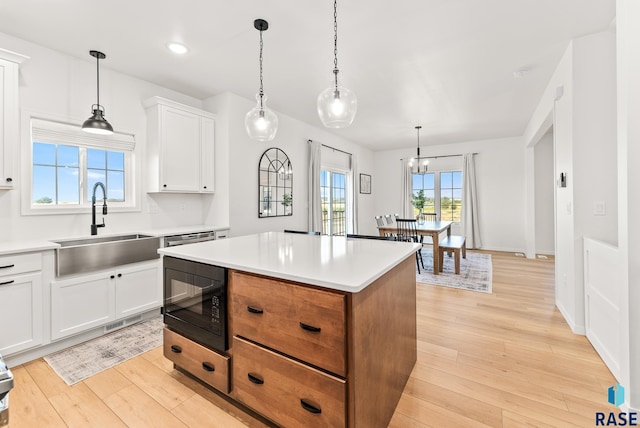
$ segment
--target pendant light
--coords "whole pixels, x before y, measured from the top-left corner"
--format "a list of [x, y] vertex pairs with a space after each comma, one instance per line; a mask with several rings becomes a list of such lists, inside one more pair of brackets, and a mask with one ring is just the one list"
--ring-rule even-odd
[[266, 107], [266, 96], [263, 89], [263, 43], [262, 32], [268, 30], [268, 22], [262, 19], [255, 19], [254, 26], [260, 33], [260, 52], [259, 56], [260, 72], [260, 87], [259, 91], [256, 95], [257, 105], [245, 115], [245, 124], [246, 130], [250, 138], [260, 141], [269, 141], [273, 140], [276, 134], [278, 125], [278, 119], [275, 113], [270, 109]]
[[413, 174], [423, 174], [427, 173], [428, 167], [428, 158], [420, 156], [419, 135], [420, 130], [422, 126], [414, 126], [417, 131], [417, 156], [410, 159], [409, 163], [409, 167], [410, 167]]
[[113, 127], [109, 123], [104, 116], [104, 108], [100, 105], [99, 98], [99, 60], [107, 58], [105, 54], [99, 51], [91, 50], [90, 55], [96, 59], [97, 69], [97, 103], [92, 106], [93, 115], [82, 124], [82, 130], [90, 133], [99, 134], [113, 134]]
[[325, 127], [332, 128], [341, 128], [348, 127], [353, 122], [357, 108], [357, 99], [355, 93], [340, 85], [337, 55], [337, 0], [334, 0], [334, 58], [333, 81], [330, 87], [329, 87], [319, 94], [317, 101], [317, 109], [319, 117]]

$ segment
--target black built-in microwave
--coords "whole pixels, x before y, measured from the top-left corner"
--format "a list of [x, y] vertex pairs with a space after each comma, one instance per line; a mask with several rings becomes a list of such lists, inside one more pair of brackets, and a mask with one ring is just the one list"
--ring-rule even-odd
[[169, 329], [205, 346], [215, 350], [223, 352], [228, 349], [227, 326], [227, 268], [216, 266], [165, 256], [163, 260], [164, 286], [164, 322]]

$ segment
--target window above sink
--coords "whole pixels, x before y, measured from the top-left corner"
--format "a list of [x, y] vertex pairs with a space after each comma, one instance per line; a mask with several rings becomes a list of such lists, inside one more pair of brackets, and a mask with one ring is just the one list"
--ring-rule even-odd
[[26, 215], [84, 213], [91, 210], [91, 189], [97, 181], [104, 183], [107, 189], [107, 201], [112, 211], [138, 211], [138, 203], [135, 168], [134, 169], [135, 138], [132, 134], [116, 133], [109, 135], [92, 135], [82, 132], [79, 125], [32, 117], [25, 113], [22, 126], [30, 128], [25, 134], [31, 137], [23, 141], [23, 165], [27, 165], [22, 176], [22, 190], [26, 196], [22, 203], [22, 213]]

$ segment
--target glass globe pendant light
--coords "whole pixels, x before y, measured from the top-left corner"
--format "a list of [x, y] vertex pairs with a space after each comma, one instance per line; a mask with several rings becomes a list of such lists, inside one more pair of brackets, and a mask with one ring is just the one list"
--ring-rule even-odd
[[105, 54], [99, 51], [91, 50], [90, 55], [96, 58], [97, 70], [97, 103], [92, 106], [92, 116], [83, 123], [82, 130], [90, 133], [99, 134], [112, 134], [114, 131], [111, 125], [104, 116], [105, 112], [103, 106], [100, 105], [99, 100], [99, 60], [107, 58]]
[[273, 140], [276, 134], [278, 125], [278, 119], [275, 113], [266, 106], [266, 96], [263, 89], [263, 43], [262, 32], [268, 30], [268, 22], [262, 19], [255, 19], [254, 26], [260, 33], [260, 53], [259, 57], [260, 69], [260, 87], [259, 91], [256, 95], [257, 105], [246, 114], [245, 119], [245, 125], [247, 133], [250, 138], [260, 141], [269, 141]]
[[340, 82], [337, 55], [337, 0], [334, 0], [334, 59], [333, 80], [332, 85], [319, 94], [317, 101], [317, 109], [319, 117], [325, 127], [332, 128], [341, 128], [348, 127], [354, 120], [357, 108], [357, 99], [354, 92], [342, 86]]

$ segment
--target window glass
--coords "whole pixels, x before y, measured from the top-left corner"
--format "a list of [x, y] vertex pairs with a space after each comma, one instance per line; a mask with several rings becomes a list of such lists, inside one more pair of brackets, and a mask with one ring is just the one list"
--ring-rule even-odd
[[422, 211], [424, 213], [436, 213], [435, 196], [435, 173], [428, 173], [424, 174], [412, 174], [414, 202], [414, 218], [417, 216], [420, 210], [418, 206], [421, 200], [423, 204]]
[[[425, 213], [436, 213], [438, 218], [445, 221], [461, 222], [462, 198], [462, 171], [442, 171], [423, 174], [413, 174], [412, 177], [414, 202], [422, 196], [424, 203], [422, 211]], [[419, 210], [414, 204], [414, 217], [418, 215]]]
[[450, 172], [440, 172], [440, 192], [441, 216], [442, 220], [457, 222], [461, 222], [462, 198], [462, 171], [452, 171]]
[[[32, 205], [37, 206], [61, 206], [80, 205], [82, 200], [87, 204], [91, 203], [92, 191], [95, 183], [100, 182], [106, 186], [108, 200], [114, 202], [125, 202], [126, 198], [125, 182], [126, 178], [125, 165], [125, 153], [123, 152], [41, 142], [33, 142], [32, 149]], [[97, 197], [102, 198], [102, 192], [98, 190]], [[86, 186], [81, 187], [82, 182], [86, 182]]]

